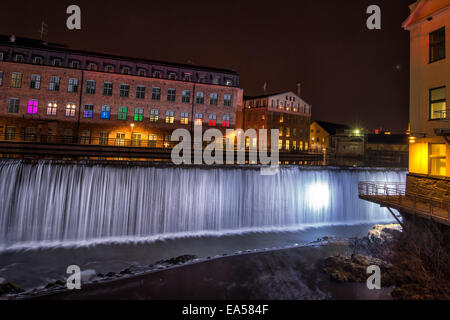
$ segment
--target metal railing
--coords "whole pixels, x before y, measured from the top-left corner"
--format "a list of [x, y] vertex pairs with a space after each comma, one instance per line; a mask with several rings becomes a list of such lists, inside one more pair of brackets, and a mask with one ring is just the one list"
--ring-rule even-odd
[[429, 196], [407, 191], [405, 183], [397, 182], [360, 182], [358, 187], [359, 191], [359, 196], [365, 197], [370, 200], [371, 199], [393, 204], [409, 209], [432, 218], [439, 218], [450, 222], [450, 201], [441, 198]]

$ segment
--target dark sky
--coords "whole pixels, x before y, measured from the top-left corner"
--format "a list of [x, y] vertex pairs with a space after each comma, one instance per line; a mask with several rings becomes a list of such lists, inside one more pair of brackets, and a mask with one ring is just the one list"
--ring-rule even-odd
[[[48, 24], [49, 30], [46, 41], [64, 43], [74, 48], [184, 63], [190, 61], [195, 64], [236, 70], [241, 75], [241, 86], [247, 95], [262, 95], [264, 82], [268, 82], [268, 91], [275, 92], [295, 89], [296, 82], [303, 82], [302, 97], [313, 106], [313, 119], [345, 123], [353, 126], [380, 127], [394, 131], [405, 131], [408, 123], [409, 79], [409, 33], [401, 28], [401, 23], [407, 18], [409, 11], [408, 6], [414, 0], [298, 0], [294, 1], [206, 0], [177, 0], [115, 1], [42, 0], [34, 1], [2, 1], [0, 13], [0, 33], [37, 38], [42, 19]], [[80, 5], [82, 12], [82, 31], [69, 31], [66, 27], [66, 7], [72, 4]], [[381, 6], [382, 30], [371, 31], [366, 28], [366, 9], [371, 3]]]

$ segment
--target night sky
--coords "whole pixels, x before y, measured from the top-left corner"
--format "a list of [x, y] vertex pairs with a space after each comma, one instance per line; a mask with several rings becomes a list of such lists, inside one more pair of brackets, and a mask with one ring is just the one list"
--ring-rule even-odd
[[[267, 92], [295, 91], [295, 84], [302, 81], [302, 97], [313, 106], [313, 119], [341, 123], [373, 129], [379, 127], [397, 132], [406, 130], [408, 123], [409, 83], [409, 33], [400, 27], [409, 14], [408, 6], [414, 0], [352, 0], [240, 1], [229, 0], [109, 1], [42, 0], [38, 1], [14, 1], [2, 4], [0, 15], [0, 34], [39, 38], [38, 30], [43, 19], [50, 29], [45, 39], [50, 42], [64, 43], [73, 48], [167, 61], [186, 63], [237, 70], [241, 77], [241, 86], [247, 95], [262, 95], [264, 83], [268, 83]], [[82, 31], [69, 31], [66, 27], [66, 7], [72, 4], [80, 5], [82, 12]], [[372, 4], [380, 5], [382, 13], [382, 30], [369, 31], [366, 27], [366, 8]]]

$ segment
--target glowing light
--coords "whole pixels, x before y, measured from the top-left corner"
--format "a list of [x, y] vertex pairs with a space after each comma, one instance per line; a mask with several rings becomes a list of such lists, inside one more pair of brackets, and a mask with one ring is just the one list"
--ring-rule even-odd
[[408, 139], [411, 144], [416, 142], [416, 137], [412, 136], [411, 135]]
[[330, 197], [330, 192], [328, 184], [324, 183], [317, 182], [308, 186], [306, 192], [306, 204], [313, 209], [318, 210], [325, 209], [329, 207]]

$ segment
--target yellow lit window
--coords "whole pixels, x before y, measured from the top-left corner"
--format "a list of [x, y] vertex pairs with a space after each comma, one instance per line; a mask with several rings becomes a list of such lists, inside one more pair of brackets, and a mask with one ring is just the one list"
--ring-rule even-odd
[[444, 144], [430, 144], [429, 147], [429, 174], [432, 175], [445, 176], [446, 174], [446, 145]]

